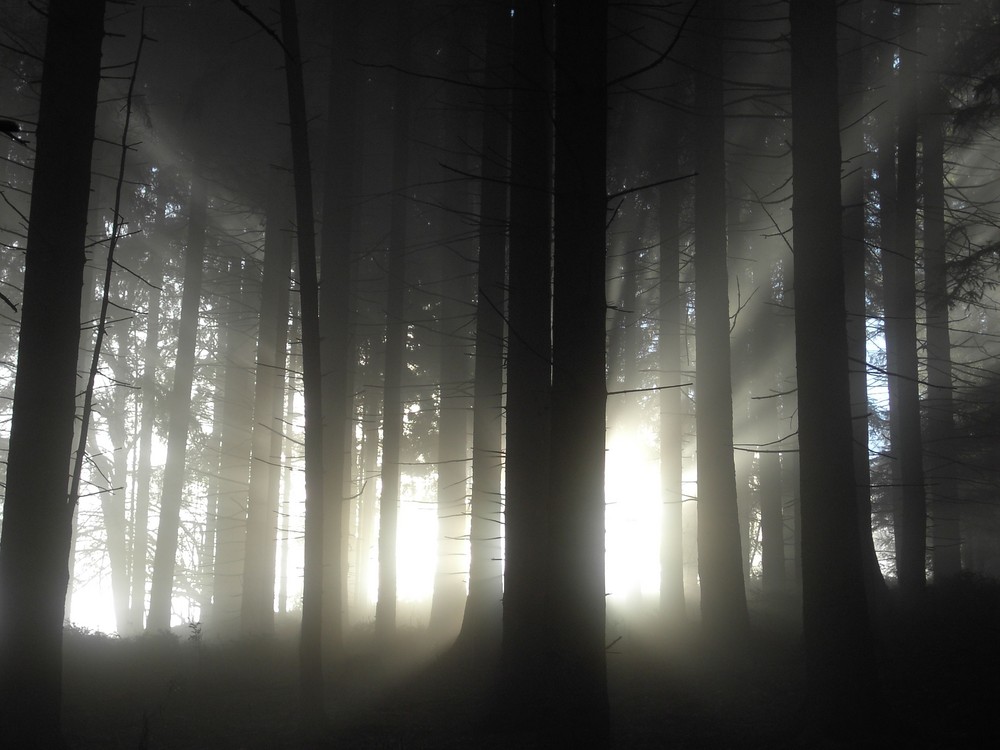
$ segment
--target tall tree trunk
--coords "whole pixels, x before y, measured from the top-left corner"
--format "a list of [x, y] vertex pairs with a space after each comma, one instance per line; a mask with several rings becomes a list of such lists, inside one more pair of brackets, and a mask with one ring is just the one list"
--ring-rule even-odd
[[[661, 498], [663, 515], [660, 548], [660, 610], [668, 622], [679, 622], [685, 619], [685, 599], [683, 575], [683, 547], [682, 518], [684, 498], [682, 460], [683, 437], [682, 366], [681, 352], [683, 340], [682, 321], [686, 321], [686, 303], [680, 282], [680, 218], [682, 187], [675, 182], [659, 187], [659, 263], [660, 317], [658, 343], [660, 376], [659, 417]], [[670, 122], [664, 135], [668, 157], [664, 165], [664, 175], [671, 178], [678, 171], [677, 126]]]
[[921, 436], [916, 325], [916, 290], [915, 271], [917, 176], [917, 125], [916, 54], [912, 49], [915, 28], [914, 9], [904, 5], [901, 10], [902, 42], [900, 49], [898, 102], [895, 237], [894, 252], [882, 254], [885, 291], [885, 330], [890, 408], [890, 437], [897, 501], [894, 510], [894, 528], [897, 576], [902, 597], [914, 600], [923, 589], [925, 581], [926, 502], [923, 467], [923, 450]]
[[842, 248], [841, 244], [840, 153], [837, 101], [829, 92], [837, 91], [836, 0], [794, 0], [790, 3], [793, 136], [795, 338], [798, 391], [802, 537], [803, 615], [807, 678], [807, 729], [825, 737], [857, 738], [873, 696], [875, 677], [864, 587], [862, 553], [855, 487]]
[[[131, 618], [130, 635], [141, 633], [145, 622], [147, 569], [149, 558], [148, 520], [150, 504], [150, 486], [152, 482], [152, 451], [158, 391], [156, 372], [159, 360], [161, 291], [164, 275], [164, 260], [157, 247], [149, 245], [146, 277], [149, 282], [141, 385], [141, 403], [138, 464], [136, 471], [136, 493], [134, 500], [133, 539], [131, 553], [131, 570], [130, 593]], [[157, 201], [156, 230], [164, 230], [165, 205], [171, 193], [162, 170], [156, 192]]]
[[383, 394], [381, 492], [379, 508], [379, 538], [378, 542], [379, 582], [375, 623], [377, 640], [385, 646], [394, 637], [396, 624], [397, 561], [396, 556], [398, 509], [400, 494], [400, 448], [403, 426], [401, 390], [406, 345], [405, 292], [408, 199], [406, 194], [409, 159], [410, 80], [403, 71], [409, 66], [410, 51], [409, 4], [401, 1], [396, 7], [396, 64], [398, 68], [394, 82], [392, 152], [392, 189], [386, 308], [385, 364]]
[[503, 364], [503, 303], [504, 297], [507, 194], [505, 165], [508, 161], [507, 92], [502, 86], [508, 66], [506, 32], [509, 27], [509, 11], [503, 4], [483, 3], [486, 29], [485, 83], [479, 228], [478, 300], [476, 311], [472, 477], [469, 591], [462, 633], [477, 648], [492, 648], [499, 640], [502, 617], [501, 501]]
[[551, 165], [551, 61], [546, 50], [550, 48], [551, 6], [529, 0], [515, 0], [512, 24], [513, 77], [510, 161], [509, 263], [505, 493], [505, 554], [502, 645], [503, 695], [510, 708], [509, 716], [535, 721], [544, 713], [543, 693], [549, 667], [546, 660], [547, 626], [545, 603], [548, 562], [548, 476], [551, 358]]
[[80, 314], [92, 150], [99, 78], [104, 11], [104, 0], [77, 1], [53, 0], [49, 3], [25, 269], [24, 287], [0, 549], [0, 679], [0, 737], [14, 747], [58, 748], [65, 745], [61, 735], [62, 633], [73, 507], [68, 501], [68, 477], [75, 416], [76, 372], [80, 334]]
[[733, 450], [733, 426], [726, 228], [725, 129], [723, 106], [723, 0], [712, 0], [701, 9], [702, 54], [695, 81], [697, 122], [696, 149], [697, 171], [695, 205], [695, 268], [696, 364], [697, 368], [696, 409], [698, 483], [698, 550], [702, 622], [706, 630], [726, 642], [738, 644], [749, 626], [746, 606]]
[[328, 659], [341, 656], [346, 606], [347, 550], [345, 523], [349, 504], [346, 497], [349, 484], [350, 445], [348, 437], [353, 425], [353, 399], [351, 385], [351, 246], [354, 203], [360, 176], [357, 124], [360, 99], [358, 80], [360, 70], [355, 59], [361, 6], [355, 2], [330, 4], [334, 35], [331, 52], [323, 196], [323, 230], [321, 238], [321, 326], [323, 333], [324, 475], [326, 548], [332, 552], [325, 560], [324, 581], [324, 641], [329, 650]]
[[254, 404], [254, 414], [246, 538], [246, 557], [243, 570], [242, 625], [244, 635], [267, 635], [273, 633], [277, 519], [288, 517], [278, 513], [278, 489], [281, 467], [285, 381], [283, 373], [286, 361], [290, 294], [289, 287], [292, 244], [287, 188], [283, 180], [277, 180], [268, 197]]
[[247, 512], [251, 459], [254, 385], [253, 378], [253, 353], [256, 316], [248, 288], [252, 280], [238, 249], [230, 247], [229, 272], [226, 280], [235, 286], [223, 307], [225, 315], [218, 323], [226, 327], [225, 347], [220, 349], [219, 358], [223, 371], [223, 397], [221, 426], [219, 490], [217, 512], [216, 553], [214, 563], [213, 607], [211, 617], [212, 628], [218, 636], [238, 637], [241, 627], [244, 563], [247, 555]]
[[180, 513], [186, 479], [186, 454], [190, 417], [190, 402], [193, 379], [207, 218], [207, 200], [204, 181], [199, 175], [192, 175], [189, 203], [189, 218], [180, 319], [174, 373], [174, 381], [168, 404], [168, 431], [167, 452], [162, 484], [159, 521], [151, 582], [149, 611], [146, 624], [147, 633], [170, 628], [171, 610]]
[[[438, 248], [438, 266], [441, 276], [438, 320], [440, 385], [437, 452], [437, 555], [429, 631], [440, 640], [450, 639], [460, 628], [467, 594], [469, 520], [467, 509], [469, 498], [469, 422], [471, 402], [469, 391], [471, 377], [468, 316], [472, 291], [468, 278], [471, 268], [467, 258], [466, 217], [472, 206], [466, 183], [447, 179], [442, 189], [442, 240]], [[439, 149], [458, 161], [457, 169], [467, 172], [470, 159], [459, 156], [469, 135], [469, 119], [465, 88], [455, 85], [443, 93], [448, 106], [440, 116], [440, 133], [437, 143]], [[465, 41], [469, 20], [467, 13], [452, 13], [448, 23], [443, 74], [452, 78], [467, 73], [471, 52]], [[478, 3], [470, 7], [478, 11]]]
[[552, 407], [550, 469], [550, 581], [548, 611], [552, 629], [553, 730], [561, 745], [598, 747], [610, 742], [605, 647], [605, 509], [604, 504], [606, 404], [605, 284], [606, 212], [606, 66], [607, 2], [559, 3], [556, 8], [556, 61]]
[[[930, 515], [932, 523], [932, 565], [935, 584], [960, 574], [961, 568], [960, 506], [951, 444], [954, 438], [953, 395], [945, 221], [944, 133], [948, 108], [938, 72], [922, 62], [920, 95], [922, 103], [921, 132], [923, 144], [922, 172], [924, 228], [924, 293], [927, 333], [927, 374], [928, 386], [924, 406], [927, 417], [924, 448], [929, 490]], [[927, 52], [940, 45], [941, 10], [927, 6], [923, 11], [921, 50]]]
[[[312, 185], [304, 86], [295, 0], [281, 0], [280, 8], [288, 100], [295, 196], [303, 369], [306, 497], [303, 578], [303, 609], [300, 645], [300, 682], [302, 719], [307, 733], [312, 734], [319, 730], [324, 713], [324, 690], [322, 668], [322, 601], [324, 506], [323, 483], [323, 443], [321, 391], [322, 385], [320, 353], [319, 302]], [[327, 550], [328, 554], [340, 559], [339, 550]]]
[[842, 217], [845, 289], [845, 303], [847, 315], [852, 420], [859, 521], [865, 557], [865, 580], [869, 601], [873, 604], [885, 598], [885, 583], [879, 566], [872, 535], [871, 475], [869, 457], [869, 409], [867, 379], [867, 317], [866, 262], [868, 251], [866, 242], [865, 177], [869, 163], [864, 127], [865, 93], [867, 86], [864, 75], [863, 3], [857, 2], [847, 8], [846, 26], [852, 30], [841, 55], [843, 75], [841, 114], [841, 142], [846, 164], [842, 185], [843, 212]]

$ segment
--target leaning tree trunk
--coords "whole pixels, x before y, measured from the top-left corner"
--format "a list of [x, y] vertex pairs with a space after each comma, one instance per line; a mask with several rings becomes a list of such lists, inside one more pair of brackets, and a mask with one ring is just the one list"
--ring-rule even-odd
[[0, 735], [10, 747], [61, 747], [62, 632], [73, 506], [68, 501], [68, 478], [75, 417], [81, 297], [93, 137], [99, 80], [104, 11], [104, 0], [51, 0], [49, 6], [27, 244], [22, 311], [7, 470], [0, 555], [0, 696], [3, 706]]
[[803, 614], [810, 730], [820, 735], [856, 739], [873, 700], [874, 668], [863, 577], [863, 561], [857, 510], [852, 434], [841, 227], [839, 126], [837, 100], [828, 93], [837, 90], [836, 0], [792, 0], [791, 5], [793, 136], [795, 337], [798, 392], [802, 540]]
[[156, 632], [170, 627], [172, 597], [180, 515], [186, 478], [185, 465], [190, 416], [190, 403], [193, 381], [207, 217], [207, 202], [204, 180], [195, 174], [191, 180], [191, 192], [189, 200], [189, 221], [180, 318], [174, 373], [174, 381], [168, 404], [168, 439], [161, 494], [160, 512], [151, 584], [149, 609], [146, 625], [146, 632]]
[[552, 337], [552, 407], [550, 469], [550, 557], [548, 615], [551, 623], [552, 727], [559, 745], [599, 747], [610, 742], [605, 645], [605, 497], [606, 347], [605, 343], [606, 183], [606, 66], [607, 2], [590, 2], [582, 4], [558, 3], [556, 10], [556, 51], [553, 328]]

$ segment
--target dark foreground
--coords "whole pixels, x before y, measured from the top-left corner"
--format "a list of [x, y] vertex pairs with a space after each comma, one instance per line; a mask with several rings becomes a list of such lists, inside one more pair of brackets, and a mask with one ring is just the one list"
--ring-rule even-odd
[[[822, 744], [799, 719], [803, 690], [801, 647], [791, 605], [779, 602], [754, 607], [755, 634], [750, 642], [724, 655], [700, 642], [691, 626], [655, 636], [635, 626], [623, 629], [608, 654], [613, 746], [619, 748], [750, 748], [841, 747], [974, 748], [997, 746], [1000, 724], [996, 716], [1000, 689], [1000, 585], [970, 578], [945, 590], [931, 591], [918, 611], [892, 613], [879, 628], [881, 695], [871, 697], [868, 734], [843, 745]], [[67, 631], [64, 724], [71, 748], [230, 749], [298, 748], [306, 745], [297, 730], [295, 646], [282, 641], [220, 645], [165, 634], [132, 641]], [[554, 746], [552, 738], [508, 720], [493, 702], [488, 664], [477, 664], [464, 652], [429, 657], [418, 633], [408, 633], [391, 655], [362, 650], [330, 678], [329, 724], [318, 747], [345, 748], [546, 748]]]

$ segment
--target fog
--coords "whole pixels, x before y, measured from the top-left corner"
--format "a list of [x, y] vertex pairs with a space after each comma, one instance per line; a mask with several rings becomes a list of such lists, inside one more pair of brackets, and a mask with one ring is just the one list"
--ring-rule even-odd
[[[0, 616], [4, 702], [15, 708], [0, 731], [40, 747], [691, 747], [812, 747], [822, 742], [972, 745], [989, 734], [991, 689], [975, 687], [997, 654], [1000, 560], [997, 421], [999, 236], [997, 2], [801, 2], [583, 3], [575, 15], [565, 3], [219, 0], [50, 3], [0, 3], [0, 470], [4, 484]], [[82, 225], [69, 208], [41, 213], [47, 133], [72, 132], [80, 102], [44, 102], [79, 62], [47, 25], [84, 16], [84, 5], [105, 18], [90, 156], [84, 230], [45, 256], [46, 229]], [[59, 307], [58, 276], [82, 272], [79, 319], [32, 329], [30, 312]], [[48, 369], [76, 394], [72, 414], [24, 393]], [[31, 365], [69, 335], [77, 352], [75, 368]], [[828, 140], [804, 141], [828, 101]], [[840, 233], [816, 231], [823, 206], [840, 215]], [[805, 351], [838, 358], [817, 376]], [[818, 312], [808, 297], [828, 289], [837, 297]], [[830, 182], [798, 182], [840, 163]], [[41, 473], [55, 490], [24, 490]], [[800, 413], [838, 418], [800, 425]]]

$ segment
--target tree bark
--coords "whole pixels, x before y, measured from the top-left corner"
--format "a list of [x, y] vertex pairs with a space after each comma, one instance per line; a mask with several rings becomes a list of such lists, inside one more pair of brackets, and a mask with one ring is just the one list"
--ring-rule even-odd
[[548, 624], [545, 614], [548, 562], [548, 472], [551, 365], [551, 258], [552, 224], [550, 191], [552, 170], [551, 135], [551, 60], [547, 52], [551, 42], [546, 33], [552, 29], [551, 7], [531, 0], [516, 0], [512, 24], [513, 74], [510, 173], [508, 322], [505, 483], [505, 554], [501, 664], [505, 700], [510, 707], [509, 715], [530, 722], [541, 718], [548, 663], [545, 658]]
[[894, 252], [883, 253], [882, 259], [885, 290], [885, 330], [890, 408], [890, 440], [896, 486], [894, 516], [894, 532], [896, 555], [896, 571], [901, 595], [912, 602], [919, 596], [925, 585], [926, 501], [923, 466], [923, 449], [921, 436], [916, 323], [916, 270], [915, 266], [917, 191], [917, 124], [916, 55], [909, 46], [913, 44], [915, 24], [912, 7], [903, 6], [901, 10], [902, 42], [900, 49], [898, 101], [895, 235]]
[[68, 477], [75, 418], [76, 376], [90, 172], [99, 79], [105, 3], [101, 0], [76, 1], [53, 0], [49, 4], [25, 269], [23, 300], [0, 549], [0, 692], [3, 708], [0, 733], [6, 743], [16, 747], [59, 748], [65, 744], [61, 735], [62, 635], [73, 505], [68, 502]]
[[342, 653], [346, 610], [347, 546], [345, 534], [350, 473], [350, 443], [348, 439], [353, 426], [351, 319], [351, 250], [354, 204], [360, 177], [357, 124], [360, 101], [358, 78], [360, 71], [356, 61], [360, 6], [356, 2], [330, 3], [334, 34], [331, 53], [323, 195], [323, 229], [320, 248], [322, 277], [320, 319], [323, 338], [324, 472], [326, 549], [337, 552], [326, 557], [324, 576], [324, 642], [329, 650], [328, 658], [337, 659]]
[[712, 0], [699, 11], [702, 51], [695, 82], [697, 123], [696, 146], [695, 251], [696, 383], [696, 417], [698, 481], [698, 553], [703, 627], [714, 637], [731, 644], [740, 643], [748, 628], [733, 448], [733, 425], [726, 226], [725, 128], [723, 106], [723, 33], [724, 1]]
[[[320, 354], [319, 301], [312, 185], [305, 97], [296, 5], [295, 0], [281, 0], [280, 9], [288, 101], [295, 196], [303, 372], [306, 506], [303, 575], [303, 608], [299, 655], [301, 711], [305, 731], [311, 735], [320, 729], [324, 713], [324, 689], [322, 667], [322, 611], [324, 559], [323, 539], [324, 519], [323, 471], [322, 382]], [[339, 560], [339, 550], [326, 550], [327, 554]]]
[[828, 92], [837, 91], [836, 0], [794, 0], [790, 3], [792, 71], [793, 136], [795, 337], [798, 392], [802, 536], [803, 616], [807, 678], [807, 731], [842, 739], [859, 737], [873, 697], [875, 678], [864, 586], [854, 473], [843, 264], [841, 241], [840, 152], [837, 101]]
[[509, 10], [501, 4], [484, 3], [486, 34], [485, 80], [479, 230], [478, 294], [476, 312], [471, 517], [469, 590], [462, 633], [475, 649], [491, 648], [499, 641], [502, 618], [501, 486], [503, 414], [503, 304], [505, 292], [507, 188], [508, 137], [507, 116], [509, 95], [502, 87], [508, 65], [506, 32], [509, 26]]
[[552, 405], [550, 456], [550, 587], [548, 593], [548, 614], [551, 623], [552, 729], [560, 745], [599, 747], [609, 743], [609, 717], [605, 648], [605, 510], [604, 506], [606, 394], [605, 291], [606, 235], [606, 66], [607, 2], [559, 3], [556, 8], [556, 82], [554, 158], [554, 241]]

